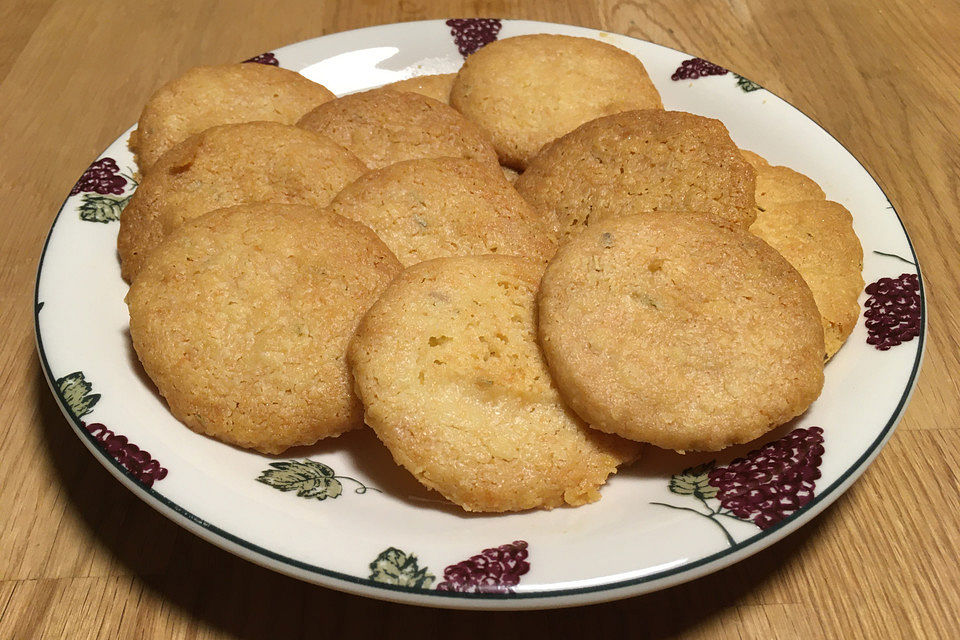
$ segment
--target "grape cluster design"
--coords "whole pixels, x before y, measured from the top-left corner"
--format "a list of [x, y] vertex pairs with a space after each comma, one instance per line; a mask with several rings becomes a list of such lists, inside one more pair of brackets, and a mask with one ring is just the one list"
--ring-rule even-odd
[[279, 62], [274, 53], [272, 52], [265, 52], [243, 61], [245, 63], [256, 63], [275, 66], [279, 66]]
[[879, 350], [884, 351], [919, 336], [921, 324], [919, 284], [919, 278], [917, 274], [904, 273], [897, 278], [882, 278], [870, 284], [865, 288], [865, 292], [870, 295], [865, 304], [865, 324], [868, 331], [867, 343]]
[[484, 46], [496, 40], [502, 27], [501, 20], [489, 18], [470, 18], [466, 19], [448, 19], [445, 24], [451, 28], [451, 33], [461, 55], [465, 57], [475, 52]]
[[672, 81], [677, 81], [687, 79], [696, 79], [709, 76], [720, 76], [728, 74], [728, 70], [701, 58], [694, 58], [683, 61], [671, 76]]
[[492, 593], [511, 593], [510, 587], [517, 585], [521, 576], [529, 571], [528, 552], [528, 543], [524, 541], [516, 541], [494, 548], [486, 549], [464, 561], [448, 566], [444, 571], [444, 579], [435, 589], [442, 591]]
[[102, 194], [122, 195], [128, 180], [119, 174], [119, 167], [114, 159], [105, 157], [90, 165], [70, 191], [71, 196], [84, 192]]
[[167, 475], [168, 470], [161, 466], [159, 462], [151, 457], [149, 453], [130, 443], [126, 437], [116, 434], [101, 423], [86, 424], [81, 422], [82, 426], [100, 443], [108, 454], [124, 467], [141, 482], [148, 487], [152, 486], [155, 481], [161, 480]]
[[710, 470], [708, 477], [709, 484], [718, 489], [716, 497], [723, 507], [739, 518], [752, 522], [762, 530], [770, 528], [810, 502], [814, 496], [815, 481], [821, 477], [819, 469], [824, 451], [823, 431], [820, 427], [796, 428], [784, 437], [733, 461], [728, 465]]

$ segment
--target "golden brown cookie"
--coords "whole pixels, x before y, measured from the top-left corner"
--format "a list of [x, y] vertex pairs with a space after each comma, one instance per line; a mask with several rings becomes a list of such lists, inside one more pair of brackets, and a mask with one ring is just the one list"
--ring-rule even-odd
[[118, 243], [122, 275], [130, 283], [145, 258], [162, 239], [185, 221], [215, 209], [244, 203], [269, 202], [326, 206], [340, 190], [365, 172], [366, 168], [355, 156], [324, 136], [289, 125], [270, 122], [252, 122], [211, 128], [180, 143], [163, 156], [143, 179], [121, 216]]
[[785, 166], [767, 166], [756, 169], [756, 185], [755, 196], [757, 207], [762, 210], [781, 204], [811, 200], [825, 200], [825, 194], [818, 184], [808, 177]]
[[212, 126], [251, 121], [270, 121], [292, 124], [314, 107], [335, 97], [329, 90], [295, 72], [270, 65], [245, 63], [228, 65], [195, 67], [160, 88], [149, 100], [142, 111], [137, 128], [131, 136], [129, 145], [136, 155], [139, 168], [144, 174], [168, 150], [181, 141]]
[[306, 114], [297, 124], [303, 128], [325, 134], [354, 153], [373, 170], [403, 160], [432, 157], [460, 157], [474, 160], [495, 166], [497, 162], [495, 153], [478, 128], [449, 106], [420, 94], [382, 88], [349, 95], [324, 104]]
[[823, 200], [810, 200], [776, 205], [760, 211], [750, 231], [764, 240], [780, 253], [799, 272], [811, 289], [822, 319], [826, 359], [832, 357], [839, 349], [855, 327], [860, 312], [858, 298], [865, 284], [862, 277], [863, 255], [861, 245], [853, 230], [851, 214], [842, 206], [834, 202]]
[[457, 74], [437, 74], [417, 76], [389, 84], [383, 87], [389, 89], [417, 93], [434, 99], [449, 105], [451, 88]]
[[506, 256], [485, 255], [431, 260], [408, 268], [392, 283], [366, 315], [349, 350], [349, 360], [365, 410], [365, 419], [392, 453], [395, 460], [426, 485], [467, 510], [497, 512], [584, 504], [599, 499], [598, 489], [620, 464], [637, 456], [638, 445], [590, 429], [562, 404], [536, 341], [535, 297], [542, 266], [532, 261]]
[[371, 230], [356, 222], [306, 206], [263, 204], [238, 206], [211, 212], [180, 227], [150, 255], [127, 294], [132, 342], [145, 370], [167, 401], [174, 416], [195, 431], [234, 445], [277, 454], [292, 446], [309, 444], [362, 425], [362, 407], [354, 394], [345, 359], [347, 346], [363, 314], [402, 267]]
[[515, 183], [517, 190], [536, 208], [555, 213], [563, 238], [608, 216], [659, 210], [700, 212], [713, 215], [747, 229], [756, 216], [754, 197], [755, 171], [744, 159], [720, 121], [683, 112], [647, 110], [626, 112], [591, 121], [549, 145], [534, 160]]
[[763, 167], [769, 166], [769, 163], [761, 156], [749, 150], [741, 149], [741, 154], [746, 161], [753, 166], [756, 171]]
[[565, 400], [589, 424], [598, 429], [665, 448], [681, 450], [714, 450], [752, 440], [801, 413], [818, 397], [823, 383], [823, 335], [814, 298], [798, 272], [765, 242], [736, 227], [699, 216], [652, 212], [601, 220], [562, 245], [543, 276], [539, 297], [539, 336], [550, 370]]
[[636, 57], [617, 47], [594, 39], [547, 34], [538, 34], [508, 38], [492, 42], [468, 57], [453, 83], [450, 99], [452, 105], [489, 134], [502, 162], [522, 170], [545, 144], [596, 118], [628, 110], [662, 108], [661, 100], [643, 65]]
[[405, 266], [439, 257], [493, 253], [526, 257], [545, 263], [556, 250], [556, 236], [550, 221], [537, 213], [516, 191], [498, 170], [471, 160], [456, 158], [427, 158], [399, 162], [366, 174], [342, 190], [331, 204], [331, 211], [363, 223], [373, 229]]

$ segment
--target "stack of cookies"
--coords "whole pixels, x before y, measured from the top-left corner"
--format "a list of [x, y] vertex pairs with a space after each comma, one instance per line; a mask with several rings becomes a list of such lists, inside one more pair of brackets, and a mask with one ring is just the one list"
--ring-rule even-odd
[[233, 445], [272, 454], [368, 425], [409, 473], [467, 511], [502, 512], [590, 503], [617, 468], [638, 459], [643, 442], [676, 450], [714, 450], [751, 440], [804, 412], [821, 392], [824, 362], [838, 350], [857, 321], [862, 254], [847, 212], [808, 178], [736, 147], [720, 121], [664, 109], [641, 61], [616, 47], [591, 39], [536, 34], [496, 41], [470, 56], [458, 74], [420, 77], [340, 98], [294, 72], [256, 64], [196, 68], [160, 89], [147, 104], [131, 142], [143, 179], [122, 216], [118, 245], [135, 351], [175, 416], [193, 430]]

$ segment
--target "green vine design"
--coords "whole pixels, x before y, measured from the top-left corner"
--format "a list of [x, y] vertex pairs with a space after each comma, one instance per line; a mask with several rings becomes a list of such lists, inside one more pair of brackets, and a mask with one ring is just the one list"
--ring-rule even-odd
[[708, 483], [708, 473], [714, 468], [716, 461], [711, 461], [700, 465], [688, 468], [679, 473], [672, 476], [668, 487], [671, 492], [679, 495], [692, 496], [701, 501], [705, 511], [688, 507], [683, 507], [660, 502], [652, 502], [652, 504], [678, 510], [688, 511], [709, 519], [721, 529], [729, 545], [734, 546], [736, 542], [718, 516], [728, 517], [738, 521], [743, 521], [729, 511], [719, 507], [715, 509], [706, 501], [714, 498], [718, 492], [717, 488]]
[[316, 499], [321, 501], [329, 498], [334, 499], [340, 496], [344, 490], [341, 480], [348, 480], [357, 484], [354, 493], [363, 494], [369, 491], [382, 492], [378, 489], [367, 486], [355, 478], [336, 475], [332, 468], [320, 462], [304, 459], [270, 463], [270, 469], [263, 470], [256, 480], [284, 492], [295, 491], [297, 496]]

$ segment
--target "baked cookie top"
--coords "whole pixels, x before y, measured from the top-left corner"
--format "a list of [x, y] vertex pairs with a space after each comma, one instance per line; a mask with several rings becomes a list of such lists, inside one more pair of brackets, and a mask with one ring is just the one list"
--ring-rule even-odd
[[515, 187], [533, 206], [556, 215], [562, 238], [607, 217], [646, 211], [664, 210], [710, 214], [746, 229], [755, 219], [755, 171], [743, 158], [722, 123], [717, 120], [677, 111], [646, 110], [625, 112], [591, 121], [547, 146], [516, 181]]
[[264, 202], [326, 206], [340, 190], [365, 172], [366, 168], [354, 155], [324, 136], [289, 125], [271, 122], [251, 122], [210, 128], [183, 141], [166, 153], [145, 176], [121, 216], [118, 243], [122, 275], [130, 283], [147, 255], [171, 232], [186, 221], [218, 208], [247, 203]]
[[161, 87], [147, 102], [141, 114], [137, 128], [130, 137], [130, 146], [136, 156], [139, 168], [144, 174], [168, 150], [181, 141], [212, 126], [260, 120], [293, 124], [304, 114], [319, 104], [334, 99], [335, 95], [321, 85], [311, 81], [298, 73], [270, 65], [243, 63], [224, 65], [195, 67]]
[[496, 154], [479, 129], [448, 105], [418, 93], [381, 88], [348, 95], [321, 105], [303, 116], [297, 124], [301, 127], [324, 134], [354, 153], [372, 170], [403, 160], [431, 157], [463, 157], [496, 166]]
[[642, 63], [631, 54], [615, 46], [594, 39], [545, 34], [512, 37], [492, 42], [468, 57], [453, 83], [450, 99], [452, 105], [489, 134], [502, 162], [522, 170], [545, 144], [596, 118], [628, 110], [662, 108], [661, 100]]
[[385, 85], [387, 89], [417, 93], [449, 105], [451, 88], [457, 74], [436, 74], [417, 76]]
[[823, 383], [823, 335], [814, 298], [798, 272], [771, 247], [745, 230], [699, 216], [651, 212], [602, 220], [561, 246], [544, 274], [539, 295], [539, 337], [552, 374], [567, 403], [594, 428], [665, 448], [681, 450], [714, 450], [751, 440], [803, 412], [818, 397]]
[[762, 210], [781, 204], [811, 200], [825, 200], [826, 196], [818, 184], [808, 177], [794, 170], [784, 166], [768, 166], [756, 168], [756, 177], [755, 198], [757, 207]]
[[845, 208], [837, 203], [820, 199], [774, 205], [760, 211], [750, 231], [764, 240], [780, 253], [801, 275], [811, 289], [822, 319], [825, 344], [825, 356], [828, 360], [837, 352], [855, 327], [860, 312], [858, 297], [864, 286], [862, 275], [863, 259], [862, 248], [852, 226], [852, 216]]
[[620, 464], [637, 456], [638, 445], [588, 428], [561, 402], [536, 341], [535, 296], [542, 266], [521, 258], [489, 255], [435, 259], [408, 268], [392, 283], [366, 315], [348, 352], [358, 394], [364, 402], [365, 419], [397, 460], [422, 483], [469, 511], [499, 512], [582, 504], [599, 499], [598, 489]]
[[758, 154], [752, 151], [741, 149], [741, 154], [746, 161], [758, 171], [761, 167], [770, 166], [767, 160]]
[[399, 162], [366, 174], [342, 190], [331, 204], [331, 211], [363, 223], [372, 228], [405, 266], [439, 257], [493, 253], [528, 257], [546, 263], [556, 249], [556, 236], [549, 220], [536, 212], [516, 191], [499, 170], [472, 160], [457, 158], [426, 158]]
[[353, 391], [345, 360], [347, 345], [363, 314], [402, 267], [374, 233], [359, 223], [308, 206], [259, 204], [216, 210], [181, 226], [149, 256], [127, 294], [131, 339], [145, 370], [167, 401], [173, 415], [193, 430], [234, 445], [274, 454], [296, 445], [306, 445], [362, 425], [362, 408]]

